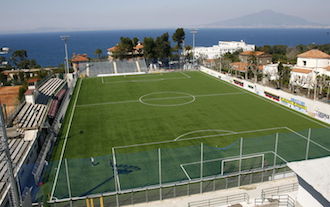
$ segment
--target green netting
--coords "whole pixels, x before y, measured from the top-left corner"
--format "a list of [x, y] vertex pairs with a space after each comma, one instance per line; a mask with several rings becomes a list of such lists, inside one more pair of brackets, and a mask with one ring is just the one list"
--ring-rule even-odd
[[[136, 188], [144, 188], [148, 186], [157, 186], [161, 183], [163, 184], [187, 182], [191, 179], [199, 179], [201, 176], [201, 168], [202, 166], [203, 177], [220, 176], [222, 171], [226, 175], [240, 171], [249, 171], [255, 169], [259, 169], [263, 166], [268, 167], [274, 166], [274, 160], [276, 160], [276, 165], [281, 165], [291, 161], [305, 160], [309, 131], [305, 130], [297, 132], [289, 131], [285, 132], [281, 131], [278, 135], [274, 134], [266, 135], [253, 138], [243, 138], [242, 157], [244, 159], [239, 160], [241, 142], [238, 136], [231, 144], [225, 137], [219, 136], [217, 142], [210, 142], [206, 139], [189, 140], [178, 142], [171, 142], [164, 144], [152, 144], [145, 146], [141, 146], [121, 148], [115, 148], [116, 167], [118, 171], [118, 176], [121, 190], [128, 190]], [[72, 196], [83, 196], [107, 192], [115, 192], [114, 175], [114, 163], [112, 154], [107, 156], [95, 157], [92, 163], [91, 158], [79, 159], [68, 159], [67, 163]], [[309, 145], [308, 156], [309, 159], [322, 157], [330, 155], [329, 149], [330, 145], [329, 129], [313, 129], [311, 132], [311, 141]], [[63, 160], [59, 170], [54, 196], [59, 199], [69, 197], [65, 161]], [[268, 180], [271, 175], [265, 174], [257, 174], [254, 176], [241, 178], [243, 183], [252, 182], [258, 182], [262, 180]], [[217, 186], [227, 185], [227, 187], [234, 187], [237, 183], [238, 178], [234, 177], [227, 180], [227, 183], [217, 182], [214, 183], [214, 188], [220, 188]], [[276, 137], [278, 137], [278, 142], [277, 149], [278, 157], [274, 157], [275, 153]], [[203, 161], [201, 166], [201, 142], [203, 142]], [[56, 170], [58, 165], [55, 161], [51, 166]], [[137, 192], [131, 199], [140, 199]], [[161, 178], [159, 169], [161, 163]], [[195, 190], [199, 190], [198, 184]], [[223, 163], [224, 169], [221, 169]], [[156, 193], [153, 197], [157, 197]], [[163, 193], [167, 195], [165, 191]]]
[[[71, 188], [71, 197], [80, 197], [92, 194], [106, 192], [111, 192], [115, 190], [112, 163], [112, 159], [111, 154], [107, 156], [98, 157], [79, 159], [72, 159], [62, 160], [61, 167], [59, 171], [59, 175], [57, 181], [54, 196], [59, 199], [69, 197], [69, 187]], [[69, 179], [70, 183], [68, 187], [67, 179]], [[67, 171], [65, 163], [67, 160]]]
[[127, 150], [119, 150], [115, 150], [116, 156], [116, 161], [120, 186], [121, 190], [125, 190], [134, 188], [138, 188], [144, 186], [155, 185], [159, 184], [159, 168], [158, 149], [156, 149], [131, 153], [127, 153]]
[[[68, 185], [67, 184], [67, 180], [65, 168], [65, 163], [63, 162], [61, 162], [60, 168], [58, 174], [57, 182], [56, 183], [56, 187], [54, 193], [54, 197], [58, 198], [59, 199], [71, 197], [69, 195]], [[56, 170], [58, 169], [58, 165], [59, 161], [53, 163], [53, 165], [54, 169]]]
[[278, 149], [277, 154], [285, 159], [285, 160], [290, 161], [294, 161], [303, 160], [305, 159], [306, 149], [307, 140], [300, 136], [294, 133], [279, 133], [278, 142]]

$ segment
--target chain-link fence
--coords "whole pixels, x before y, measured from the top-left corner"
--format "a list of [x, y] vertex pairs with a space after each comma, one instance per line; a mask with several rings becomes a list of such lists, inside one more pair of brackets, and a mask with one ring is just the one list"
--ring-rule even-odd
[[65, 205], [65, 201], [72, 201], [75, 206], [86, 206], [85, 199], [87, 198], [103, 196], [104, 202], [109, 206], [116, 206], [170, 198], [198, 193], [230, 188], [248, 184], [266, 181], [281, 177], [290, 170], [284, 166], [287, 162], [330, 156], [329, 129], [310, 129], [297, 132], [289, 129], [269, 135], [256, 137], [240, 138], [241, 135], [234, 135], [237, 139], [233, 143], [226, 142], [227, 135], [220, 135], [215, 138], [227, 144], [217, 145], [205, 138], [190, 140], [190, 139], [138, 145], [117, 147], [112, 148], [112, 154], [106, 156], [77, 159], [63, 159], [59, 169], [55, 169], [56, 163], [51, 164], [51, 171], [59, 170], [57, 182], [53, 183], [54, 190], [51, 202], [60, 206]]

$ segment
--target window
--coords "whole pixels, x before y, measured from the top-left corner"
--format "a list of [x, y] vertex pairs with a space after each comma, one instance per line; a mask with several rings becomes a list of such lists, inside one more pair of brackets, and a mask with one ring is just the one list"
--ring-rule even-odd
[[303, 61], [303, 65], [306, 66], [307, 65], [307, 61]]

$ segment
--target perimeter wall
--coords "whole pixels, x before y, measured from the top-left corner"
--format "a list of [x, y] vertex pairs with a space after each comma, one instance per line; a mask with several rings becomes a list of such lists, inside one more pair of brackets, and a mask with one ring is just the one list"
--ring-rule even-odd
[[319, 101], [315, 101], [304, 97], [298, 96], [285, 92], [281, 90], [272, 88], [244, 80], [221, 73], [207, 68], [201, 65], [200, 71], [227, 82], [266, 98], [274, 102], [278, 103], [294, 110], [302, 113], [319, 120], [325, 123], [330, 124], [330, 105]]

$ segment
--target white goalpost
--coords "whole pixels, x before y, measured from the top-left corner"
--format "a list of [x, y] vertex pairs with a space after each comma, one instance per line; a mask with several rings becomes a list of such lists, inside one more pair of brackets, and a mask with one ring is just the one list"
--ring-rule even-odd
[[[232, 158], [226, 159], [221, 160], [221, 170], [220, 168], [221, 175], [224, 175], [226, 166], [226, 164], [227, 163], [233, 162], [232, 163], [238, 162], [238, 170], [239, 172], [242, 168], [242, 161], [257, 159], [258, 161], [260, 158], [260, 167], [255, 167], [258, 168], [264, 168], [265, 162], [265, 155], [263, 152], [262, 154], [248, 155], [245, 156]], [[231, 165], [229, 164], [227, 164], [227, 165]]]

